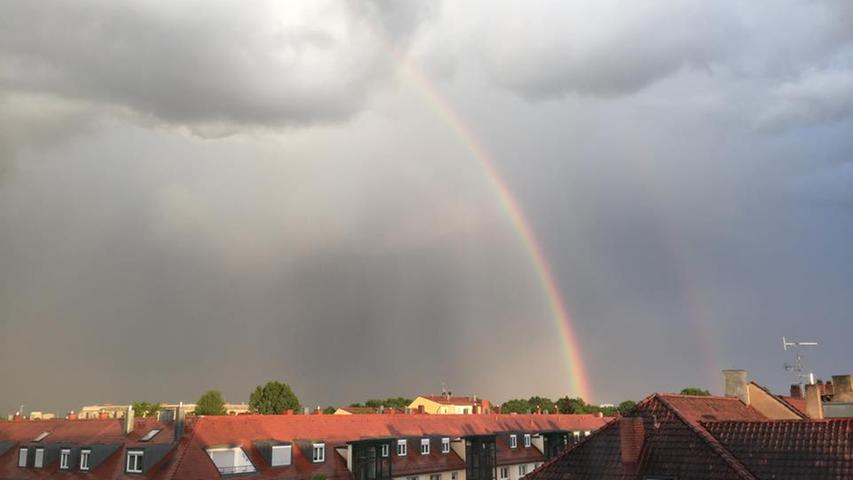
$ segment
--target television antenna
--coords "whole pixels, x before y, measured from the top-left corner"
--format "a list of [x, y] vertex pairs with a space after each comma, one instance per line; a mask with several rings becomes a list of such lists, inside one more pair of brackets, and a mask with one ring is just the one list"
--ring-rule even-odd
[[791, 373], [802, 386], [804, 379], [808, 379], [808, 384], [815, 384], [814, 372], [804, 373], [802, 359], [802, 355], [800, 352], [800, 347], [815, 347], [819, 345], [818, 342], [810, 341], [789, 341], [783, 335], [782, 340], [783, 350], [785, 351], [792, 350], [794, 357], [794, 363], [784, 363], [785, 370]]

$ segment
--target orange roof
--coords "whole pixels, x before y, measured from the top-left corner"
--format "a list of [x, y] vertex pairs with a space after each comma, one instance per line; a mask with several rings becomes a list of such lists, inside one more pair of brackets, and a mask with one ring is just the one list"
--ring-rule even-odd
[[454, 396], [432, 395], [426, 395], [420, 397], [445, 405], [471, 405], [469, 406], [480, 405], [483, 403], [483, 399], [477, 398], [476, 401], [473, 397], [461, 396]]

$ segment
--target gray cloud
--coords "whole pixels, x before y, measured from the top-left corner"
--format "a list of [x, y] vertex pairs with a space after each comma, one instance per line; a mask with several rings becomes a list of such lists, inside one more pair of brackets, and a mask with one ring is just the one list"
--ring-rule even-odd
[[254, 4], [250, 8], [239, 2], [195, 2], [176, 4], [144, 2], [115, 3], [94, 1], [58, 2], [3, 2], [0, 15], [4, 19], [0, 36], [0, 81], [8, 89], [44, 93], [125, 107], [167, 122], [216, 125], [251, 124], [295, 125], [344, 119], [359, 110], [385, 64], [383, 54], [369, 25], [371, 19], [362, 17], [345, 5], [316, 2], [283, 5], [274, 1]]

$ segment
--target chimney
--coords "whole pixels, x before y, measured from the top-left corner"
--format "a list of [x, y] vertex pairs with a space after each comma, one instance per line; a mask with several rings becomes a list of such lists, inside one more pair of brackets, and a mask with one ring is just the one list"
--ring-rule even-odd
[[820, 389], [818, 385], [810, 384], [805, 386], [806, 410], [807, 416], [812, 419], [823, 419], [823, 411], [822, 400], [820, 394]]
[[294, 414], [294, 410], [292, 409], [288, 409], [285, 411], [285, 415], [292, 415]]
[[594, 417], [599, 418], [603, 418], [603, 412], [599, 411], [594, 413]]
[[174, 439], [176, 443], [182, 438], [185, 424], [185, 414], [183, 404], [184, 403], [180, 402], [175, 413], [174, 422]]
[[486, 414], [492, 413], [491, 412], [491, 405], [489, 401], [484, 399], [482, 401], [481, 399], [481, 404], [482, 408], [481, 409], [481, 413]]
[[496, 414], [500, 415], [501, 413], [501, 407], [502, 406], [498, 405], [495, 408], [495, 410]]
[[108, 412], [104, 411], [100, 411], [98, 414], [98, 419], [108, 419], [110, 418]]
[[125, 413], [123, 420], [123, 430], [125, 435], [129, 435], [133, 431], [134, 427], [134, 419], [135, 413], [131, 405], [129, 405]]
[[425, 414], [425, 406], [423, 405], [419, 405], [417, 409], [417, 413], [420, 414]]
[[21, 413], [22, 412], [16, 412], [14, 415], [12, 420], [18, 422], [23, 421], [23, 417]]
[[[835, 397], [853, 397], [853, 378], [849, 375], [832, 375], [833, 393]], [[840, 401], [851, 401], [845, 398], [839, 398]]]
[[69, 414], [66, 415], [66, 419], [69, 420], [77, 420], [77, 415], [73, 410], [67, 413]]
[[827, 395], [834, 395], [834, 386], [832, 382], [833, 381], [827, 381], [824, 385], [824, 394]]
[[323, 413], [323, 412], [320, 406], [317, 406], [315, 410], [315, 415], [322, 415]]
[[725, 396], [730, 397], [737, 397], [746, 405], [750, 404], [748, 385], [748, 373], [746, 370], [738, 369], [734, 369], [730, 370], [723, 370], [725, 385]]
[[303, 415], [309, 415], [310, 413], [310, 411], [308, 407], [304, 407], [303, 410]]
[[638, 462], [642, 451], [644, 439], [644, 426], [642, 417], [622, 417], [619, 421], [620, 442], [621, 460], [623, 464], [635, 465]]
[[802, 385], [798, 384], [791, 384], [790, 389], [790, 396], [796, 398], [803, 398], [803, 396]]
[[378, 408], [378, 412], [379, 414], [383, 414], [384, 412], [384, 405], [380, 405]]

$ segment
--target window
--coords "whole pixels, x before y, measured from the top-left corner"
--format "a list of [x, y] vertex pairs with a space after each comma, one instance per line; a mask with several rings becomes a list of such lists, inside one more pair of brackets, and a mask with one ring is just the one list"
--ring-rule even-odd
[[441, 474], [431, 474], [429, 478], [431, 479], [429, 480], [441, 480], [442, 476]]
[[445, 437], [443, 438], [442, 439], [442, 453], [449, 453], [450, 449], [450, 438], [446, 437]]
[[381, 456], [384, 457], [388, 457], [390, 453], [390, 445], [388, 444], [382, 444], [381, 447]]
[[458, 472], [455, 471], [451, 473], [451, 480], [458, 480]]
[[278, 466], [286, 466], [291, 464], [292, 453], [290, 445], [273, 445], [271, 449], [271, 466], [275, 467]]
[[531, 445], [531, 435], [529, 434], [524, 434], [524, 447], [529, 448]]
[[126, 469], [126, 473], [143, 473], [143, 458], [144, 452], [139, 450], [131, 450], [127, 452]]
[[428, 438], [424, 438], [422, 439], [421, 440], [420, 447], [420, 451], [421, 455], [426, 455], [430, 453], [430, 441]]
[[43, 468], [44, 456], [44, 448], [36, 448], [34, 458], [34, 467], [37, 468]]
[[314, 443], [312, 451], [313, 451], [312, 459], [314, 463], [320, 463], [325, 461], [325, 443]]
[[220, 473], [224, 475], [231, 474], [252, 473], [256, 471], [254, 466], [241, 447], [233, 447], [231, 448], [212, 448], [206, 450], [208, 454]]
[[83, 449], [80, 453], [80, 462], [79, 469], [85, 471], [89, 470], [89, 458], [92, 450], [87, 449]]
[[143, 436], [140, 440], [141, 442], [145, 442], [149, 441], [157, 435], [162, 430], [158, 429], [152, 429]]
[[404, 439], [402, 439], [397, 441], [397, 455], [400, 456], [406, 456], [407, 452], [407, 441]]
[[43, 432], [33, 439], [33, 442], [39, 442], [41, 441], [49, 435], [49, 432]]
[[70, 449], [61, 449], [60, 454], [60, 469], [68, 469], [70, 462], [70, 453], [71, 453]]
[[19, 453], [18, 466], [21, 467], [26, 467], [27, 463], [28, 449], [26, 448], [21, 448], [19, 449]]
[[585, 431], [584, 434], [584, 436], [589, 436], [591, 435], [591, 431]]
[[507, 467], [501, 467], [499, 473], [499, 477], [501, 480], [505, 480], [509, 478], [509, 468]]
[[417, 476], [409, 476], [411, 477], [406, 477], [407, 480], [417, 480], [420, 478]]
[[518, 471], [519, 477], [521, 477], [527, 474], [527, 465], [525, 464], [518, 466]]
[[510, 448], [517, 448], [517, 435], [513, 434], [511, 435], [510, 436]]

